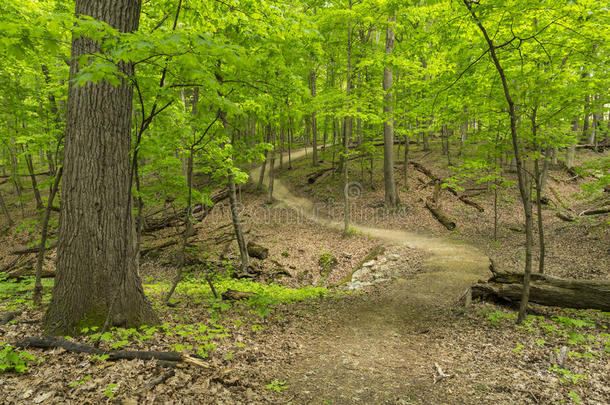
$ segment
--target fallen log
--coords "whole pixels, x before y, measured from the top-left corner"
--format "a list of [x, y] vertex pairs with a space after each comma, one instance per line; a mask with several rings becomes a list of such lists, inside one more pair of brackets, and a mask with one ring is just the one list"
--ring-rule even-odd
[[114, 350], [108, 351], [96, 348], [92, 346], [76, 342], [69, 341], [63, 338], [48, 336], [41, 337], [30, 337], [22, 339], [12, 343], [13, 346], [24, 349], [29, 348], [52, 349], [57, 348], [61, 348], [73, 353], [83, 353], [95, 355], [106, 355], [108, 361], [127, 360], [156, 360], [174, 362], [183, 362], [203, 367], [209, 366], [201, 360], [193, 357], [176, 352], [146, 351], [118, 351]]
[[137, 395], [140, 395], [147, 391], [152, 389], [158, 385], [163, 383], [170, 378], [176, 375], [174, 370], [171, 370], [152, 380], [137, 391], [136, 392]]
[[459, 200], [466, 204], [471, 206], [475, 208], [480, 212], [484, 212], [484, 208], [474, 201], [470, 199], [463, 195], [459, 197]]
[[[175, 213], [159, 218], [154, 218], [146, 219], [143, 230], [147, 233], [150, 233], [158, 231], [174, 225], [178, 222], [184, 219], [187, 213], [185, 208], [182, 212]], [[191, 212], [192, 215], [199, 214], [198, 220], [203, 220], [211, 211], [213, 207], [209, 207], [208, 205], [201, 203], [193, 205]], [[210, 198], [213, 204], [215, 205], [220, 202], [229, 197], [229, 193], [228, 189], [217, 193]]]
[[9, 311], [11, 312], [7, 312], [1, 317], [0, 318], [0, 325], [4, 325], [6, 324], [17, 317], [17, 316], [21, 315], [23, 311]]
[[247, 299], [249, 299], [257, 296], [257, 294], [252, 292], [246, 292], [229, 289], [225, 292], [221, 294], [222, 300], [237, 301]]
[[[604, 311], [610, 311], [610, 281], [600, 280], [566, 279], [536, 273], [531, 274], [529, 302], [547, 306], [566, 307], [578, 309], [596, 309]], [[516, 303], [520, 302], [523, 286], [523, 273], [497, 270], [492, 262], [490, 269], [493, 275], [488, 282], [478, 283], [471, 287], [472, 298], [511, 303]]]
[[147, 255], [156, 250], [158, 250], [173, 246], [179, 243], [178, 242], [177, 240], [171, 240], [164, 243], [154, 246], [147, 247], [140, 250], [140, 253], [143, 257]]
[[426, 207], [441, 224], [451, 231], [456, 228], [456, 224], [448, 217], [434, 204], [428, 200], [426, 203]]
[[47, 176], [52, 174], [48, 171], [46, 172], [36, 173], [32, 174], [28, 173], [21, 173], [13, 175], [0, 175], [0, 179], [9, 179], [12, 177], [31, 177], [32, 175], [37, 176]]
[[603, 214], [610, 213], [610, 208], [603, 208], [599, 209], [595, 209], [587, 210], [581, 213], [580, 216], [586, 215], [585, 216], [599, 215]]
[[[35, 271], [33, 267], [23, 267], [20, 269], [6, 274], [7, 279], [18, 280], [28, 276], [35, 276]], [[41, 274], [41, 278], [54, 278], [57, 272], [48, 270], [43, 270]]]
[[606, 144], [592, 145], [587, 144], [585, 145], [575, 145], [576, 150], [577, 149], [588, 149], [598, 153], [603, 153], [605, 149], [606, 149], [610, 148], [610, 144]]
[[[430, 183], [438, 183], [442, 184], [445, 183], [444, 189], [451, 193], [464, 203], [475, 208], [480, 212], [484, 212], [484, 208], [480, 205], [466, 196], [464, 195], [460, 195], [453, 187], [447, 186], [443, 179], [436, 176], [429, 170], [421, 164], [413, 161], [408, 162], [415, 168], [422, 173], [431, 179], [433, 181]], [[430, 184], [429, 182], [426, 186]]]
[[313, 184], [323, 175], [328, 172], [333, 170], [334, 168], [330, 167], [332, 168], [329, 168], [321, 169], [308, 175], [307, 176], [307, 180], [309, 184]]
[[[10, 255], [21, 255], [37, 253], [40, 251], [40, 245], [32, 247], [19, 249], [9, 252]], [[52, 244], [44, 250], [51, 250], [57, 247], [57, 243], [53, 243], [55, 244]]]
[[561, 211], [557, 211], [555, 215], [559, 218], [567, 222], [573, 222], [577, 219], [569, 214], [560, 212]]

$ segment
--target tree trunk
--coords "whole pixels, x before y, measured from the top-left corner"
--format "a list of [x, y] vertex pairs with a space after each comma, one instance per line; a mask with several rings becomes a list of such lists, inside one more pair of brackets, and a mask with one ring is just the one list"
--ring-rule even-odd
[[[276, 153], [275, 146], [275, 133], [271, 136], [273, 147], [271, 151], [271, 156], [269, 168], [269, 180], [267, 201], [269, 204], [273, 203], [273, 190], [274, 186], [275, 164], [275, 157]], [[273, 130], [271, 124], [268, 124], [268, 130], [270, 134]]]
[[[263, 190], [264, 178], [267, 162], [269, 158], [269, 152], [267, 149], [265, 152], [265, 158], [261, 167], [261, 170], [258, 182], [257, 189], [262, 190]], [[270, 134], [267, 130], [266, 135], [266, 142], [268, 143], [270, 139], [269, 138]]]
[[508, 110], [510, 121], [511, 138], [512, 142], [515, 161], [517, 168], [518, 182], [525, 218], [526, 242], [525, 267], [519, 312], [517, 322], [522, 323], [525, 318], [530, 289], [531, 265], [533, 230], [532, 211], [530, 195], [530, 191], [527, 185], [526, 176], [526, 172], [522, 162], [518, 136], [517, 131], [517, 115], [514, 101], [513, 101], [507, 79], [496, 52], [496, 46], [472, 8], [472, 4], [467, 0], [463, 0], [466, 6], [484, 37], [489, 47], [489, 51], [502, 84], [505, 98], [509, 108]]
[[233, 175], [230, 174], [228, 178], [229, 186], [229, 193], [232, 221], [240, 253], [241, 261], [241, 267], [240, 276], [244, 276], [250, 274], [249, 267], [250, 269], [249, 257], [239, 215], [237, 204], [236, 189]]
[[[349, 173], [348, 169], [349, 139], [351, 138], [352, 122], [352, 117], [348, 114], [344, 120], [343, 136], [344, 134], [343, 152], [340, 165], [343, 169], [344, 179], [344, 229], [343, 233], [346, 237], [349, 233], [349, 218], [350, 214], [349, 197]], [[346, 84], [346, 95], [348, 106], [348, 112], [350, 108], [352, 63], [352, 21], [349, 17], [347, 29], [348, 30], [347, 43], [347, 61]], [[349, 9], [352, 10], [352, 0], [349, 0]]]
[[35, 285], [33, 295], [33, 301], [35, 306], [40, 306], [42, 302], [42, 292], [43, 288], [41, 280], [43, 271], [43, 266], [46, 249], [46, 243], [48, 235], [48, 225], [55, 197], [58, 190], [62, 174], [62, 168], [60, 167], [50, 191], [50, 194], [48, 198], [47, 206], [41, 226], [41, 241], [37, 259]]
[[7, 220], [8, 226], [11, 227], [15, 224], [14, 223], [11, 217], [7, 207], [4, 200], [1, 191], [0, 194], [0, 208], [2, 209], [3, 213]]
[[[32, 158], [30, 154], [26, 152], [25, 157], [26, 163], [31, 180], [32, 184], [32, 188], [34, 195], [36, 203], [36, 209], [41, 210], [44, 208], [38, 187], [35, 171], [33, 165]], [[26, 151], [25, 147], [23, 151]]]
[[[579, 309], [598, 309], [602, 311], [610, 311], [610, 281], [602, 280], [592, 280], [564, 279], [541, 274], [532, 274], [531, 279], [530, 301], [542, 305], [574, 308]], [[472, 298], [506, 301], [516, 303], [520, 301], [523, 287], [524, 273], [500, 271], [494, 268], [493, 262], [490, 269], [494, 275], [487, 283], [478, 283], [471, 288]]]
[[[103, 326], [107, 319], [114, 326], [132, 327], [155, 324], [158, 320], [144, 293], [139, 273], [134, 240], [134, 227], [131, 211], [131, 192], [132, 174], [130, 168], [132, 103], [133, 89], [127, 78], [115, 87], [106, 81], [69, 87], [66, 134], [64, 153], [64, 170], [57, 258], [57, 273], [52, 299], [44, 318], [44, 330], [49, 335], [72, 335], [85, 326]], [[76, 15], [86, 15], [107, 23], [122, 32], [131, 32], [138, 29], [141, 1], [76, 0]], [[81, 56], [102, 51], [96, 41], [84, 37], [73, 37], [70, 76], [70, 84], [78, 71], [78, 61]], [[133, 75], [133, 65], [121, 62], [118, 69], [128, 76]]]
[[[394, 177], [394, 132], [393, 103], [394, 99], [392, 91], [393, 83], [393, 72], [391, 66], [387, 65], [384, 68], [383, 85], [383, 89], [385, 93], [384, 100], [384, 172], [385, 194], [385, 204], [388, 209], [395, 209], [399, 204]], [[388, 18], [386, 37], [386, 45], [385, 52], [388, 57], [393, 53], [395, 39], [394, 24], [397, 16], [393, 15]]]
[[[317, 140], [318, 134], [316, 110], [312, 111], [312, 122], [311, 126], [312, 130], [312, 143], [313, 151], [312, 149], [313, 163], [313, 167], [318, 166], [318, 159]], [[315, 102], [316, 92], [316, 74], [313, 69], [310, 74], [310, 80], [311, 94]]]
[[408, 174], [409, 154], [409, 147], [410, 149], [408, 135], [405, 134], [405, 139], [404, 160], [403, 174], [404, 178], [404, 185], [406, 190], [409, 190]]
[[[542, 215], [542, 201], [541, 203], [543, 173], [541, 172], [539, 160], [542, 155], [539, 148], [538, 149], [537, 157], [534, 161], [534, 177], [536, 192], [537, 220], [539, 240], [539, 268], [538, 272], [541, 274], [544, 273], [545, 257], [545, 250], [544, 227]], [[536, 123], [538, 107], [536, 106], [533, 110], [531, 119], [532, 123], [532, 135], [535, 143], [537, 143], [537, 125]]]

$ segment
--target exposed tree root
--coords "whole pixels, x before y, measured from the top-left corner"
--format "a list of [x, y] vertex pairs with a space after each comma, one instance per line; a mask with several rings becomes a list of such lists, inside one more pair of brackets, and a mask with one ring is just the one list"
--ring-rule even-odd
[[69, 341], [59, 337], [44, 336], [40, 337], [29, 337], [17, 341], [11, 344], [19, 348], [36, 348], [45, 349], [62, 348], [69, 352], [78, 353], [85, 353], [95, 355], [107, 355], [107, 361], [128, 360], [157, 360], [175, 362], [182, 362], [202, 367], [208, 367], [208, 365], [200, 359], [196, 358], [176, 352], [144, 351], [117, 351], [113, 350], [109, 351], [102, 350], [89, 345]]

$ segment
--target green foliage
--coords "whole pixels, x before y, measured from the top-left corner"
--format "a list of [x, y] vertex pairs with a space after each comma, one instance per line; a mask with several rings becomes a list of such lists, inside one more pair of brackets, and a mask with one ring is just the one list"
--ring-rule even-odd
[[112, 383], [108, 385], [107, 385], [104, 392], [107, 398], [111, 399], [115, 397], [118, 386], [118, 384]]
[[75, 387], [85, 384], [86, 382], [92, 378], [92, 375], [88, 374], [90, 375], [87, 375], [81, 379], [74, 381], [69, 384], [69, 386], [74, 388]]
[[22, 351], [8, 344], [0, 343], [0, 373], [13, 371], [17, 373], [22, 373], [28, 370], [28, 364], [36, 360], [38, 358], [26, 351]]
[[270, 383], [265, 386], [266, 389], [269, 390], [279, 393], [290, 388], [289, 386], [286, 386], [284, 381], [280, 381], [273, 379]]
[[[0, 274], [0, 310], [9, 311], [22, 309], [25, 307], [29, 307], [33, 306], [31, 297], [34, 285], [35, 279], [33, 276], [27, 276], [17, 280], [12, 279], [8, 281], [5, 274]], [[50, 298], [50, 291], [54, 283], [53, 279], [42, 279], [43, 289], [43, 302], [47, 302]]]
[[496, 310], [496, 311], [488, 313], [487, 316], [488, 321], [491, 325], [496, 326], [500, 326], [500, 321], [503, 319], [513, 320], [516, 319], [516, 315], [513, 313], [509, 313], [498, 310]]
[[337, 266], [338, 262], [337, 258], [333, 254], [329, 252], [322, 252], [318, 259], [318, 264], [320, 267], [320, 274], [322, 278], [326, 278], [335, 267]]
[[588, 375], [583, 375], [574, 373], [567, 369], [560, 367], [554, 364], [549, 370], [554, 372], [560, 376], [562, 382], [567, 383], [577, 384], [581, 381], [586, 379]]
[[573, 391], [570, 391], [568, 394], [568, 395], [572, 401], [572, 402], [576, 404], [580, 404], [581, 403], [581, 399], [577, 393]]

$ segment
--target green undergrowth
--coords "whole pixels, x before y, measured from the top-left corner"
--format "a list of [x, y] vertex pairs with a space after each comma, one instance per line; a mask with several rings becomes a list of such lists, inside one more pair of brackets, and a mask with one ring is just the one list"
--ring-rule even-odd
[[18, 373], [22, 373], [28, 370], [28, 365], [36, 361], [38, 358], [29, 352], [20, 350], [8, 344], [2, 343], [0, 341], [0, 373], [13, 372]]
[[[519, 330], [540, 335], [572, 347], [580, 347], [588, 349], [596, 345], [598, 355], [604, 354], [610, 356], [610, 332], [609, 328], [610, 320], [610, 313], [594, 310], [584, 310], [562, 309], [560, 313], [548, 316], [529, 315], [522, 324], [516, 326]], [[499, 310], [492, 311], [489, 307], [481, 310], [479, 314], [485, 316], [488, 324], [497, 327], [515, 325], [516, 313]]]
[[[321, 298], [331, 294], [331, 291], [324, 287], [310, 287], [292, 288], [273, 283], [267, 284], [258, 283], [253, 281], [226, 277], [218, 277], [213, 282], [216, 293], [220, 295], [228, 290], [235, 290], [257, 294], [248, 300], [248, 307], [255, 311], [262, 317], [266, 316], [276, 304], [297, 302]], [[214, 295], [209, 285], [205, 279], [193, 277], [188, 277], [181, 282], [176, 289], [176, 296], [188, 296], [190, 301], [194, 303], [206, 303], [221, 310], [226, 310], [230, 307], [229, 303], [220, 302]], [[164, 296], [171, 286], [166, 282], [153, 283], [144, 284], [144, 288], [149, 295], [158, 296]]]
[[[0, 311], [10, 311], [33, 307], [32, 296], [35, 280], [34, 276], [29, 276], [25, 277], [20, 280], [7, 280], [5, 274], [0, 274]], [[54, 284], [54, 279], [42, 279], [43, 289], [43, 303], [47, 303], [50, 299], [51, 290]]]
[[[488, 307], [478, 311], [478, 315], [483, 316], [488, 324], [497, 328], [515, 328], [525, 335], [512, 351], [517, 356], [535, 356], [536, 352], [542, 351], [549, 354], [552, 365], [548, 368], [548, 372], [553, 373], [567, 389], [578, 386], [589, 378], [589, 363], [596, 361], [607, 362], [610, 357], [610, 313], [593, 310], [584, 310], [564, 309], [558, 310], [555, 314], [546, 316], [534, 315], [529, 315], [521, 325], [516, 325], [517, 316], [515, 312], [493, 309]], [[571, 402], [576, 403], [580, 400], [576, 392], [570, 391], [566, 396]]]
[[[314, 300], [331, 295], [331, 291], [323, 287], [312, 287], [292, 288], [273, 283], [267, 284], [218, 276], [213, 282], [214, 288], [219, 296], [228, 289], [256, 293], [249, 300], [239, 303], [224, 301], [219, 297], [215, 297], [206, 279], [187, 276], [177, 287], [174, 297], [178, 300], [184, 300], [197, 307], [200, 315], [195, 319], [176, 308], [160, 304], [171, 287], [168, 281], [155, 282], [149, 278], [144, 285], [145, 290], [158, 310], [167, 311], [167, 322], [156, 326], [144, 326], [137, 328], [111, 328], [103, 333], [98, 327], [82, 327], [79, 334], [90, 343], [102, 342], [103, 347], [112, 350], [119, 350], [129, 347], [139, 346], [143, 343], [162, 344], [171, 350], [194, 354], [206, 358], [215, 349], [217, 342], [230, 336], [227, 326], [232, 323], [234, 327], [242, 328], [249, 333], [256, 333], [263, 328], [261, 320], [269, 316], [275, 306], [279, 304]], [[30, 307], [34, 279], [30, 277], [17, 281], [0, 280], [0, 310], [5, 311]], [[9, 346], [1, 346], [0, 367], [5, 371], [24, 372], [27, 368], [27, 364], [32, 361], [27, 352], [21, 352]], [[54, 280], [44, 280], [45, 296], [48, 300]], [[107, 356], [92, 356], [92, 361], [105, 361]], [[171, 343], [162, 343], [170, 339]]]
[[[190, 304], [200, 305], [203, 321], [195, 321], [179, 310], [169, 307], [163, 307], [170, 315], [169, 321], [157, 326], [145, 326], [138, 328], [112, 328], [102, 334], [97, 327], [81, 329], [81, 333], [90, 336], [86, 337], [90, 343], [100, 341], [109, 349], [120, 350], [126, 347], [142, 343], [167, 342], [169, 338], [173, 341], [166, 347], [179, 352], [192, 353], [204, 358], [208, 357], [216, 348], [218, 342], [230, 336], [230, 330], [227, 325], [232, 324], [234, 328], [242, 328], [244, 332], [255, 333], [264, 327], [256, 320], [267, 317], [277, 304], [303, 301], [316, 299], [329, 295], [331, 291], [320, 287], [305, 287], [296, 289], [274, 284], [262, 284], [251, 281], [228, 278], [219, 278], [214, 281], [214, 287], [219, 295], [230, 289], [257, 294], [243, 304], [237, 304], [225, 301], [215, 297], [205, 279], [188, 277], [179, 284], [175, 293], [176, 299], [180, 300], [187, 297]], [[148, 295], [152, 297], [154, 302], [163, 298], [171, 286], [168, 282], [148, 282], [144, 287]], [[105, 360], [104, 356], [95, 356], [94, 360]]]

